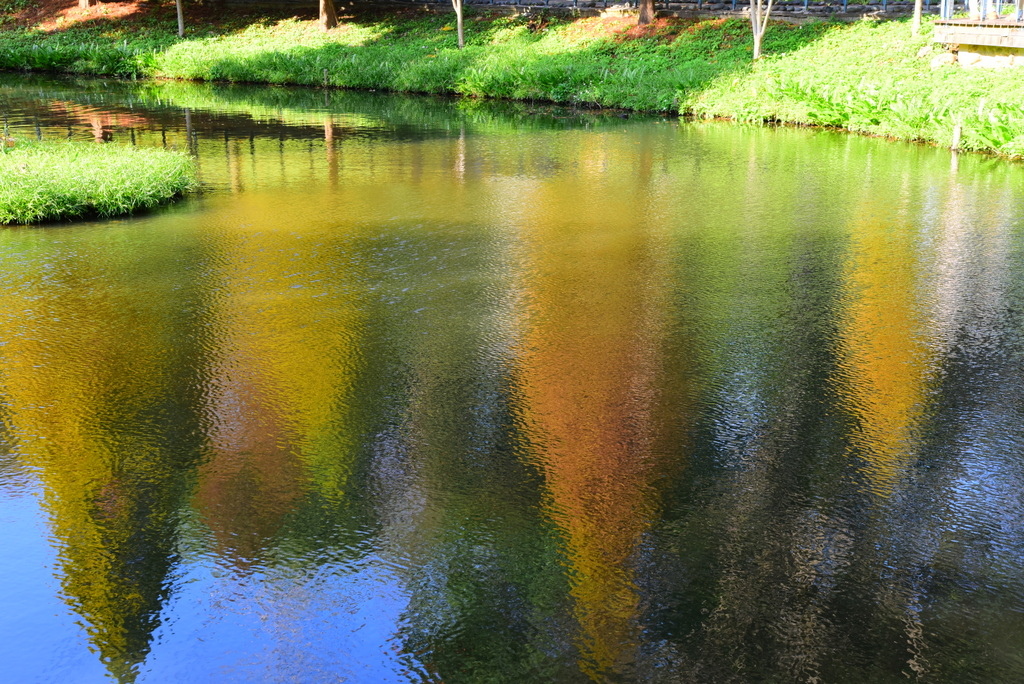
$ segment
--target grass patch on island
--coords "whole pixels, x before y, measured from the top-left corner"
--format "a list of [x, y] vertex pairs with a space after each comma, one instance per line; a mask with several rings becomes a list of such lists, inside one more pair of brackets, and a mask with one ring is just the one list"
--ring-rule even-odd
[[17, 140], [6, 141], [0, 149], [0, 224], [24, 224], [92, 216], [107, 217], [126, 214], [156, 206], [181, 194], [195, 185], [195, 174], [192, 160], [184, 153], [162, 150], [73, 142], [41, 142]]

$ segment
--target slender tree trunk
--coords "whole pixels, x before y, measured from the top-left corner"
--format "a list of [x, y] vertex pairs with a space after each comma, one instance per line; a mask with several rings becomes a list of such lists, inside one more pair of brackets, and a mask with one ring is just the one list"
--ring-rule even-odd
[[457, 15], [457, 31], [458, 47], [460, 50], [464, 48], [464, 21], [461, 0], [459, 1], [459, 9]]
[[912, 22], [912, 35], [917, 36], [920, 34], [922, 20], [923, 4], [923, 0], [915, 0], [913, 17]]
[[464, 47], [464, 34], [463, 11], [463, 4], [462, 0], [452, 0], [453, 7], [456, 13], [457, 25], [457, 32], [458, 48], [461, 49]]
[[178, 28], [178, 36], [183, 38], [185, 32], [183, 10], [183, 0], [175, 0], [177, 18]]
[[761, 23], [761, 0], [750, 0], [750, 15], [753, 37], [753, 60], [759, 59], [761, 55], [761, 33], [760, 29]]
[[639, 10], [638, 25], [643, 26], [651, 23], [655, 18], [654, 0], [639, 0]]
[[81, 9], [88, 9], [94, 4], [94, 0], [78, 0], [78, 7]]
[[320, 25], [323, 30], [328, 30], [337, 26], [337, 16], [333, 0], [320, 0], [319, 7], [319, 21]]
[[772, 8], [775, 0], [767, 0], [767, 6], [762, 6], [763, 0], [750, 0], [750, 7], [749, 11], [753, 37], [753, 59], [756, 60], [761, 57], [763, 35], [766, 30]]

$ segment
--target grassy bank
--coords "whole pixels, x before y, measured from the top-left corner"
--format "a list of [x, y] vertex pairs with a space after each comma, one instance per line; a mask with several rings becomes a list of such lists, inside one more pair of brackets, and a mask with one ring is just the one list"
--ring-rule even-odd
[[688, 93], [682, 109], [699, 116], [725, 117], [754, 122], [767, 120], [843, 128], [848, 130], [906, 140], [920, 140], [950, 146], [957, 125], [962, 129], [961, 149], [991, 152], [1017, 157], [1024, 156], [1024, 69], [964, 69], [954, 65], [932, 67], [931, 62], [943, 49], [930, 43], [931, 23], [926, 23], [924, 35], [912, 39], [907, 22], [864, 22], [834, 27], [795, 53], [773, 56], [729, 78], [717, 78], [705, 88]]
[[[475, 15], [468, 21], [466, 49], [456, 50], [452, 16], [417, 12], [353, 18], [325, 34], [311, 20], [254, 20], [244, 26], [209, 25], [199, 33], [179, 42], [170, 19], [91, 22], [47, 33], [27, 28], [0, 32], [0, 68], [127, 76], [145, 76], [218, 81], [312, 85], [554, 101], [643, 110], [676, 110], [680, 93], [700, 89], [718, 75], [746, 68], [749, 58], [748, 29], [740, 22], [662, 22], [646, 31], [636, 32], [634, 19], [569, 19]], [[813, 41], [826, 30], [820, 24], [805, 27], [783, 26], [772, 32], [765, 48], [779, 52], [794, 50]]]
[[141, 149], [110, 145], [63, 142], [39, 142], [19, 140], [0, 148], [0, 224], [23, 224], [91, 216], [116, 216], [155, 206], [182, 193], [194, 184], [194, 169], [188, 155], [157, 149]]
[[949, 144], [956, 125], [962, 128], [962, 148], [1013, 155], [1024, 154], [1024, 85], [1017, 69], [1002, 71], [964, 70], [955, 66], [931, 68], [927, 25], [923, 37], [912, 39], [906, 22], [816, 23], [772, 26], [765, 39], [767, 58], [752, 66], [750, 26], [739, 20], [686, 21], [662, 20], [641, 32], [630, 19], [583, 19], [473, 15], [468, 22], [466, 50], [456, 50], [452, 16], [414, 12], [348, 17], [338, 28], [324, 34], [311, 21], [236, 16], [230, 24], [203, 22], [200, 30], [183, 40], [176, 39], [173, 13], [163, 10], [110, 20], [96, 17], [59, 30], [10, 25], [0, 32], [0, 68], [146, 77], [311, 85], [533, 100], [732, 118], [748, 121], [776, 121], [840, 127], [879, 135]]

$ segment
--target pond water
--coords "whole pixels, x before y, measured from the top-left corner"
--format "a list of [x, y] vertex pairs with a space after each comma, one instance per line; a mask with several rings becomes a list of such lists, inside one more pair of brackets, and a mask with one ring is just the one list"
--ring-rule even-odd
[[0, 640], [8, 681], [691, 682], [1009, 682], [1024, 678], [1024, 169], [1009, 162], [826, 132], [703, 124], [542, 107], [310, 90], [42, 79], [7, 75], [0, 82], [0, 110], [12, 134], [188, 149], [196, 155], [204, 192], [138, 218], [0, 230]]

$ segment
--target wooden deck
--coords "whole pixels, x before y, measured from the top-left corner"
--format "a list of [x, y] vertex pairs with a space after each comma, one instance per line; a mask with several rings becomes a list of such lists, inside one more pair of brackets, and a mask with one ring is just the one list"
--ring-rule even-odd
[[1024, 49], [1024, 23], [1008, 18], [989, 20], [947, 19], [935, 21], [933, 41], [941, 43]]

